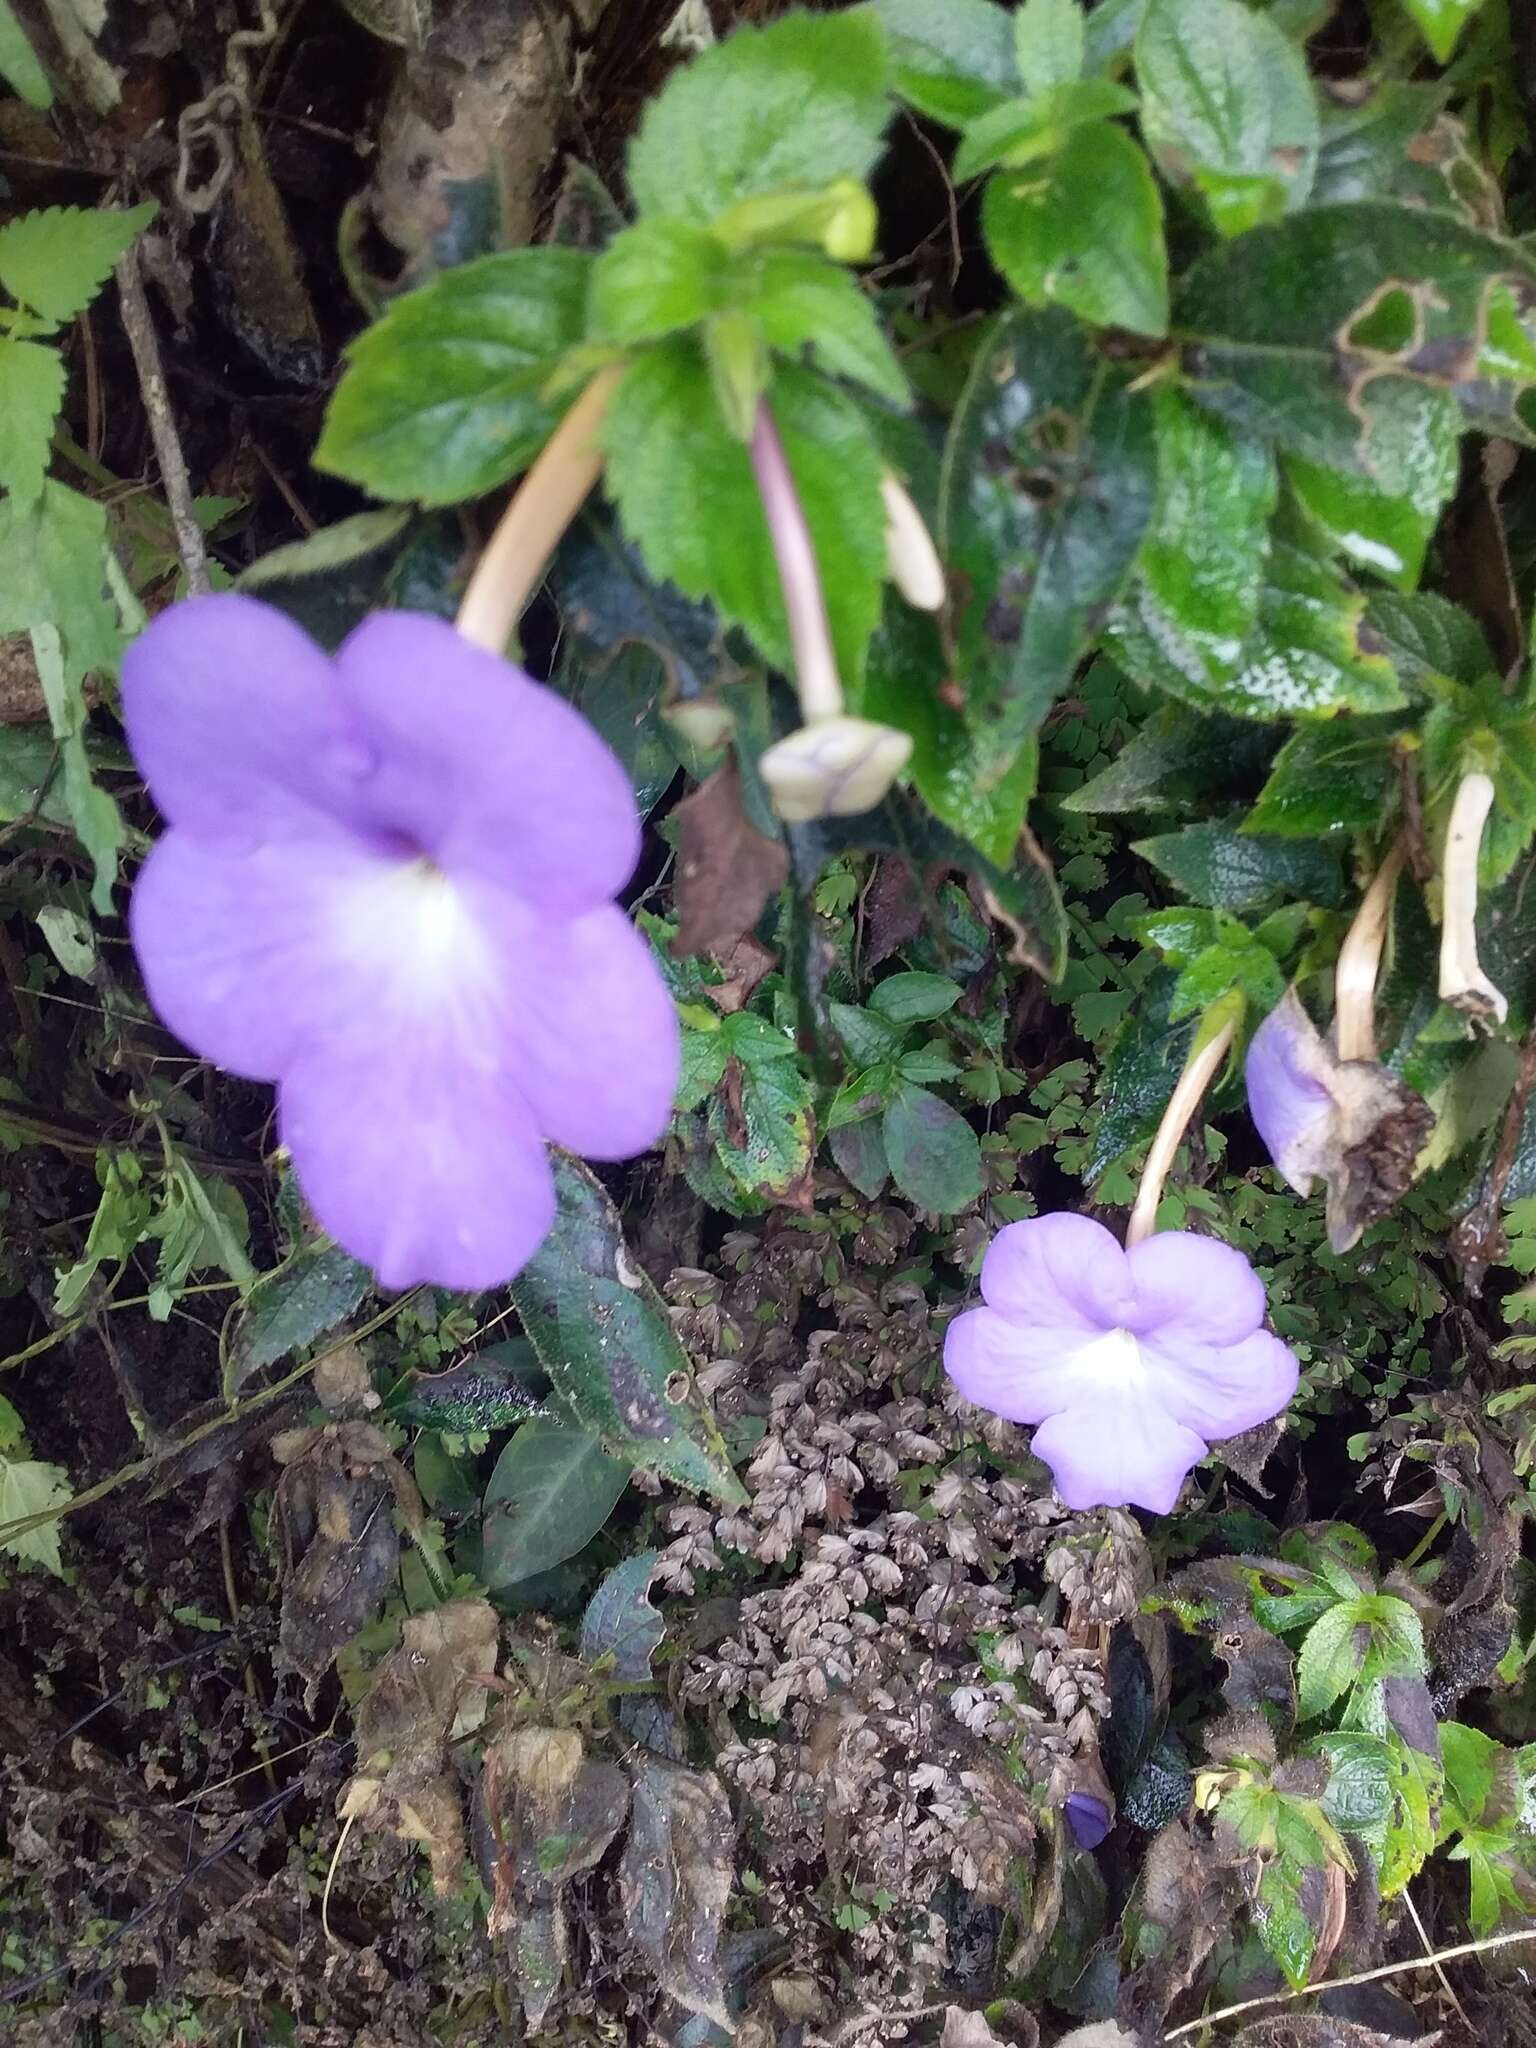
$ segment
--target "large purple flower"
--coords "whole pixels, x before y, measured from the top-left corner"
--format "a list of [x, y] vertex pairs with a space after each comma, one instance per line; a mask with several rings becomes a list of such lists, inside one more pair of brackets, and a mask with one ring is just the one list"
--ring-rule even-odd
[[1013, 1421], [1034, 1425], [1033, 1451], [1050, 1466], [1062, 1501], [1072, 1509], [1134, 1504], [1163, 1514], [1172, 1511], [1186, 1473], [1206, 1454], [1210, 1443], [1250, 1428], [1283, 1410], [1296, 1389], [1299, 1367], [1290, 1349], [1262, 1328], [1267, 1305], [1263, 1287], [1246, 1258], [1229, 1246], [1187, 1233], [1157, 1233], [1127, 1251], [1099, 1222], [1062, 1212], [1008, 1225], [994, 1239], [982, 1264], [981, 1287], [986, 1305], [959, 1315], [947, 1331], [944, 1365], [965, 1398]]
[[126, 654], [121, 699], [130, 746], [169, 825], [134, 887], [131, 928], [152, 1003], [187, 1045], [233, 1073], [279, 1083], [280, 1132], [320, 1222], [388, 1286], [490, 1287], [515, 1274], [547, 1233], [555, 1208], [545, 1140], [603, 1160], [631, 1156], [665, 1130], [679, 1067], [675, 1009], [647, 946], [612, 899], [631, 874], [640, 844], [637, 812], [623, 767], [579, 715], [551, 692], [430, 617], [390, 612], [367, 619], [331, 660], [280, 612], [245, 597], [220, 595], [180, 603], [157, 619]]

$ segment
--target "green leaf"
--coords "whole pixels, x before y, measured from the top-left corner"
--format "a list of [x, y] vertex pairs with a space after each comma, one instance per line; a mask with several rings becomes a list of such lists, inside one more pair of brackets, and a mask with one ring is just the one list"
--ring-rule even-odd
[[357, 1307], [372, 1283], [369, 1270], [332, 1243], [311, 1240], [277, 1268], [260, 1276], [246, 1298], [243, 1317], [231, 1348], [232, 1384], [237, 1388], [259, 1370], [286, 1357], [337, 1326]]
[[1135, 95], [1108, 79], [1077, 79], [1030, 98], [1009, 101], [981, 115], [967, 127], [951, 168], [955, 181], [964, 182], [1002, 163], [1016, 168], [1059, 149], [1068, 133], [1083, 125], [1136, 111]]
[[0, 228], [0, 282], [23, 307], [53, 325], [69, 321], [90, 303], [118, 261], [159, 210], [153, 201], [125, 210], [52, 207], [21, 215]]
[[1378, 824], [1392, 769], [1390, 747], [1398, 722], [1389, 718], [1340, 720], [1299, 728], [1278, 752], [1270, 776], [1244, 826], [1245, 831], [1310, 839], [1321, 834], [1367, 832]]
[[118, 858], [127, 835], [116, 801], [94, 781], [84, 738], [87, 713], [83, 692], [84, 679], [74, 663], [66, 664], [61, 636], [51, 624], [31, 628], [32, 649], [54, 737], [60, 743], [63, 800], [76, 834], [93, 862], [92, 908], [101, 916], [112, 915]]
[[829, 375], [861, 384], [901, 409], [911, 404], [908, 381], [883, 331], [874, 305], [846, 271], [810, 250], [787, 247], [771, 247], [749, 252], [738, 259], [730, 280], [732, 303], [754, 321], [771, 348], [793, 359], [804, 360]]
[[1509, 1754], [1502, 1745], [1478, 1730], [1456, 1722], [1441, 1723], [1440, 1732], [1442, 1756], [1445, 1772], [1445, 1797], [1442, 1817], [1441, 1840], [1479, 1824], [1494, 1788], [1501, 1760]]
[[1237, 911], [1267, 906], [1278, 896], [1295, 897], [1339, 908], [1346, 897], [1338, 850], [1314, 843], [1302, 843], [1286, 837], [1261, 837], [1218, 821], [1209, 821], [1136, 842], [1130, 850], [1156, 867], [1186, 896], [1207, 907]]
[[248, 1256], [249, 1218], [238, 1190], [228, 1181], [204, 1181], [183, 1156], [175, 1155], [164, 1178], [160, 1206], [145, 1232], [146, 1238], [160, 1241], [160, 1253], [148, 1303], [149, 1315], [158, 1322], [167, 1320], [191, 1274], [213, 1267], [225, 1272], [244, 1292], [255, 1276]]
[[665, 1622], [647, 1597], [658, 1559], [655, 1551], [644, 1551], [627, 1558], [607, 1573], [583, 1613], [579, 1635], [579, 1655], [590, 1666], [610, 1659], [613, 1678], [633, 1683], [651, 1677], [651, 1662], [665, 1635]]
[[[723, 613], [746, 628], [770, 663], [792, 673], [788, 627], [768, 531], [746, 449], [729, 433], [714, 400], [702, 355], [692, 339], [674, 338], [657, 344], [629, 370], [613, 397], [604, 430], [608, 487], [626, 528], [655, 576], [669, 580], [690, 597], [712, 596]], [[773, 381], [773, 409], [812, 532], [844, 687], [857, 691], [870, 635], [878, 616], [886, 561], [880, 456], [864, 417], [848, 399], [812, 372], [785, 365]]]
[[880, 1117], [870, 1116], [832, 1130], [829, 1136], [829, 1147], [838, 1169], [856, 1190], [871, 1201], [880, 1195], [890, 1176], [890, 1165], [886, 1154]]
[[58, 1520], [47, 1521], [35, 1528], [8, 1536], [3, 1533], [9, 1523], [59, 1508], [74, 1497], [68, 1474], [61, 1466], [33, 1460], [19, 1460], [0, 1454], [0, 1550], [24, 1563], [37, 1564], [54, 1575], [63, 1577]]
[[1371, 596], [1367, 610], [1368, 625], [1406, 684], [1435, 686], [1442, 678], [1473, 685], [1495, 673], [1495, 662], [1480, 628], [1465, 609], [1433, 593], [1404, 594], [1381, 590]]
[[[1536, 373], [1519, 365], [1532, 344], [1527, 315], [1517, 314], [1515, 296], [1529, 291], [1536, 261], [1519, 246], [1423, 208], [1368, 202], [1312, 208], [1247, 233], [1198, 260], [1183, 277], [1174, 309], [1173, 333], [1182, 342], [1191, 395], [1230, 424], [1321, 463], [1345, 469], [1362, 467], [1362, 447], [1373, 413], [1396, 381], [1431, 382], [1456, 392], [1470, 424], [1531, 441], [1515, 407]], [[1485, 337], [1497, 323], [1509, 332], [1508, 371], [1489, 375]]]
[[1293, 542], [1276, 539], [1270, 549], [1256, 626], [1242, 646], [1234, 668], [1224, 678], [1214, 674], [1202, 651], [1163, 630], [1141, 584], [1116, 614], [1110, 637], [1117, 656], [1137, 680], [1163, 688], [1191, 704], [1261, 719], [1331, 716], [1340, 711], [1369, 713], [1395, 709], [1404, 701], [1391, 662], [1366, 626], [1366, 599], [1327, 563]]
[[1381, 1827], [1392, 1813], [1396, 1767], [1391, 1746], [1378, 1736], [1358, 1731], [1330, 1732], [1317, 1738], [1313, 1748], [1329, 1760], [1330, 1776], [1322, 1803], [1324, 1812], [1336, 1828], [1345, 1833], [1368, 1833]]
[[396, 300], [349, 349], [347, 368], [331, 401], [314, 463], [385, 498], [445, 504], [482, 494], [527, 467], [557, 422], [559, 410], [543, 393], [563, 353], [583, 336], [592, 257], [573, 248], [512, 249], [462, 264]]
[[0, 412], [0, 486], [10, 491], [20, 507], [31, 503], [38, 496], [49, 461], [54, 422], [64, 399], [65, 381], [64, 365], [56, 349], [30, 340], [19, 340], [0, 334], [0, 387], [5, 393], [5, 407]]
[[0, 75], [27, 104], [41, 112], [52, 104], [52, 91], [47, 76], [15, 14], [9, 0], [0, 0]]
[[1463, 28], [1483, 4], [1483, 0], [1402, 0], [1405, 10], [1418, 27], [1436, 61], [1444, 65], [1451, 59]]
[[874, 1014], [872, 1010], [833, 1000], [827, 1004], [828, 1018], [849, 1058], [857, 1067], [867, 1068], [895, 1058], [903, 1044], [905, 1033]]
[[1167, 662], [1195, 679], [1203, 673], [1214, 684], [1231, 676], [1243, 644], [1256, 624], [1269, 546], [1269, 521], [1278, 497], [1276, 466], [1269, 451], [1251, 438], [1233, 433], [1172, 387], [1160, 387], [1154, 396], [1158, 475], [1157, 504], [1138, 558], [1134, 613], [1165, 649]]
[[1221, 998], [1236, 990], [1251, 1002], [1255, 1011], [1263, 1012], [1273, 1007], [1284, 993], [1285, 980], [1266, 948], [1254, 943], [1238, 947], [1214, 946], [1205, 950], [1180, 973], [1168, 1011], [1171, 1022], [1202, 1014]]
[[1301, 1644], [1296, 1666], [1298, 1715], [1303, 1719], [1313, 1718], [1333, 1705], [1354, 1683], [1363, 1665], [1363, 1651], [1356, 1634], [1362, 1619], [1360, 1601], [1340, 1601], [1314, 1622]]
[[1416, 586], [1441, 509], [1453, 492], [1458, 478], [1461, 430], [1460, 408], [1451, 392], [1387, 379], [1373, 406], [1360, 457], [1369, 475], [1346, 472], [1292, 454], [1286, 461], [1286, 476], [1302, 507], [1336, 549], [1352, 561], [1405, 590]]
[[61, 766], [60, 748], [45, 725], [7, 725], [0, 729], [0, 824], [9, 824], [22, 817], [34, 817], [67, 826], [70, 820], [57, 770]]
[[0, 502], [0, 635], [49, 625], [59, 632], [67, 665], [73, 676], [115, 671], [122, 647], [121, 626], [105, 584], [106, 516], [103, 506], [53, 481], [45, 480], [40, 497], [25, 508], [10, 497]]
[[595, 1433], [608, 1453], [735, 1506], [747, 1497], [731, 1467], [712, 1417], [694, 1388], [691, 1373], [659, 1295], [628, 1253], [616, 1211], [596, 1179], [568, 1155], [553, 1153], [558, 1215], [548, 1238], [510, 1287], [524, 1328], [551, 1380], [581, 1425]]
[[480, 1576], [492, 1594], [554, 1566], [579, 1552], [604, 1525], [628, 1484], [629, 1466], [605, 1453], [595, 1434], [537, 1418], [522, 1424], [502, 1451], [484, 1495]]
[[882, 1114], [882, 1137], [892, 1176], [903, 1193], [919, 1207], [942, 1215], [964, 1208], [981, 1194], [983, 1183], [979, 1143], [973, 1130], [954, 1109], [929, 1092], [904, 1081], [895, 1089]]
[[354, 514], [319, 529], [303, 539], [272, 549], [239, 574], [235, 586], [242, 591], [262, 588], [274, 583], [325, 575], [380, 552], [404, 532], [413, 518], [408, 506], [396, 505]]
[[1006, 10], [988, 0], [874, 0], [875, 12], [887, 28], [896, 89], [920, 112], [951, 127], [963, 126], [1016, 91], [1017, 77], [1013, 20]]
[[945, 975], [922, 972], [898, 972], [887, 977], [874, 988], [869, 997], [869, 1007], [893, 1025], [905, 1026], [946, 1015], [960, 998], [961, 988]]
[[649, 340], [694, 325], [728, 301], [729, 254], [723, 242], [707, 229], [677, 218], [646, 219], [618, 234], [594, 262], [591, 277], [589, 304], [592, 339], [623, 344]]
[[710, 224], [725, 210], [745, 199], [791, 188], [819, 189], [842, 177], [864, 181], [877, 160], [890, 109], [887, 93], [888, 58], [884, 33], [875, 14], [859, 9], [832, 15], [794, 13], [762, 29], [739, 29], [722, 43], [701, 53], [672, 77], [647, 110], [628, 154], [628, 178], [637, 211]]
[[[733, 1105], [725, 1094], [717, 1094], [709, 1106], [709, 1127], [722, 1161], [734, 1178], [750, 1193], [773, 1197], [785, 1195], [808, 1173], [815, 1147], [815, 1131], [811, 1113], [814, 1095], [810, 1080], [793, 1056], [753, 1062], [741, 1057], [738, 1097]], [[786, 1044], [783, 1053], [792, 1054], [793, 1048]]]
[[1313, 178], [1321, 135], [1317, 105], [1302, 53], [1274, 23], [1237, 0], [1148, 0], [1135, 45], [1137, 82], [1142, 94], [1142, 126], [1151, 148], [1170, 177], [1191, 176], [1204, 195], [1215, 225], [1225, 235], [1239, 234], [1304, 203]]
[[982, 222], [989, 253], [1008, 284], [1027, 305], [1061, 304], [1092, 325], [1126, 328], [1135, 333], [1161, 337], [1168, 323], [1167, 261], [1161, 196], [1144, 154], [1132, 136], [1111, 122], [1073, 129], [1053, 157], [992, 176], [983, 197]]
[[887, 597], [883, 620], [871, 645], [864, 704], [866, 716], [911, 733], [914, 744], [907, 774], [930, 810], [1000, 867], [1011, 868], [1038, 778], [1038, 745], [1031, 740], [1018, 747], [999, 775], [993, 748], [932, 685], [931, 677], [944, 671], [945, 655], [937, 617], [906, 605], [893, 594]]
[[1014, 17], [1015, 53], [1019, 76], [1029, 93], [1043, 93], [1081, 77], [1085, 54], [1085, 20], [1079, 0], [1023, 0]]
[[1178, 977], [1164, 969], [1152, 975], [1111, 1045], [1099, 1075], [1090, 1153], [1082, 1171], [1085, 1182], [1093, 1183], [1128, 1152], [1149, 1142], [1188, 1058], [1196, 1027], [1195, 1020], [1175, 1021], [1169, 1013]]
[[984, 339], [951, 426], [943, 461], [937, 540], [962, 598], [953, 619], [955, 671], [967, 693], [965, 716], [976, 737], [984, 787], [993, 787], [1009, 774], [1055, 698], [1065, 688], [1129, 573], [1152, 511], [1155, 468], [1152, 405], [1123, 372], [1099, 356], [1074, 320], [1058, 312], [1004, 314]]
[[1214, 795], [1248, 784], [1263, 774], [1274, 753], [1274, 737], [1261, 726], [1216, 714], [1196, 714], [1179, 703], [1164, 703], [1151, 715], [1106, 767], [1059, 801], [1065, 811], [1108, 815], [1135, 812], [1206, 813]]

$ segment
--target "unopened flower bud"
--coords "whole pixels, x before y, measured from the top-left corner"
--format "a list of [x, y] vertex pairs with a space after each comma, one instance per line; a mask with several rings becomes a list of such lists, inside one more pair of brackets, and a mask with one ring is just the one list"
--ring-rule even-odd
[[912, 735], [877, 723], [844, 715], [820, 720], [802, 727], [764, 752], [758, 765], [772, 796], [776, 813], [788, 823], [803, 823], [819, 817], [855, 815], [875, 807], [889, 791], [912, 753]]
[[890, 578], [907, 603], [916, 609], [932, 612], [942, 609], [946, 596], [945, 574], [932, 539], [913, 499], [889, 471], [882, 476], [881, 488], [886, 517], [885, 537]]

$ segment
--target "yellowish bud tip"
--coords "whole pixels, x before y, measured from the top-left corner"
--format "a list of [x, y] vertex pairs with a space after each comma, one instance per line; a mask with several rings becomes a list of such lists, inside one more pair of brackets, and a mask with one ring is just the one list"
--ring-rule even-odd
[[855, 179], [838, 179], [828, 190], [827, 195], [834, 203], [823, 233], [823, 247], [827, 255], [837, 261], [851, 263], [866, 263], [873, 253], [878, 225], [878, 215], [874, 200], [866, 188]]

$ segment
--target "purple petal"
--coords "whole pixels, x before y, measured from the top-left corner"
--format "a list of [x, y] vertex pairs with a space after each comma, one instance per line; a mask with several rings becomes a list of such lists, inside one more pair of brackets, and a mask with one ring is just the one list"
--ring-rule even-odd
[[965, 1399], [1016, 1423], [1037, 1424], [1071, 1399], [1073, 1357], [1089, 1342], [1081, 1328], [1025, 1327], [989, 1306], [962, 1312], [947, 1328], [944, 1349], [944, 1368]]
[[1121, 1326], [1134, 1308], [1134, 1294], [1125, 1252], [1108, 1230], [1096, 1221], [1066, 1211], [1009, 1224], [996, 1235], [984, 1258], [980, 1285], [987, 1304], [1007, 1317], [1029, 1326], [1070, 1329], [1090, 1334]]
[[407, 835], [448, 873], [509, 885], [540, 909], [573, 913], [612, 899], [632, 875], [640, 845], [639, 821], [628, 777], [614, 754], [571, 706], [506, 662], [466, 642], [445, 621], [397, 611], [372, 615], [349, 636], [336, 656], [339, 690], [376, 762], [366, 792], [379, 828]]
[[521, 1269], [547, 1234], [554, 1217], [553, 1181], [540, 1135], [519, 1095], [494, 1061], [465, 1061], [440, 1035], [413, 1029], [396, 1014], [357, 1020], [346, 1039], [315, 1042], [287, 1069], [279, 1090], [280, 1134], [291, 1152], [303, 1191], [321, 1223], [350, 1254], [372, 1267], [385, 1289], [399, 1290], [424, 1282], [466, 1292], [497, 1286]]
[[1139, 1339], [1143, 1360], [1159, 1398], [1169, 1414], [1210, 1441], [1238, 1434], [1281, 1412], [1293, 1397], [1299, 1378], [1299, 1364], [1288, 1346], [1266, 1331], [1258, 1331], [1241, 1342], [1220, 1348], [1182, 1341], [1173, 1333], [1165, 1330]]
[[232, 593], [189, 599], [162, 612], [128, 649], [122, 663], [122, 717], [131, 750], [159, 809], [173, 823], [212, 841], [250, 845], [274, 831], [327, 838], [352, 812], [359, 761], [336, 696], [331, 662], [298, 626], [274, 608]]
[[386, 877], [392, 868], [345, 837], [322, 849], [314, 841], [279, 838], [245, 852], [224, 849], [174, 828], [160, 839], [136, 879], [130, 906], [131, 932], [150, 1000], [167, 1027], [202, 1056], [250, 1080], [274, 1080], [301, 1038], [343, 1019], [352, 991], [338, 977], [337, 949], [350, 919], [350, 905]]
[[1072, 1407], [1049, 1418], [1034, 1433], [1031, 1450], [1050, 1467], [1059, 1496], [1067, 1507], [1079, 1511], [1095, 1507], [1135, 1505], [1163, 1515], [1173, 1511], [1186, 1474], [1207, 1452], [1205, 1440], [1169, 1416], [1148, 1392], [1126, 1389], [1109, 1412], [1101, 1402]]
[[1264, 1287], [1243, 1253], [1217, 1240], [1185, 1232], [1156, 1233], [1131, 1249], [1127, 1256], [1135, 1288], [1135, 1308], [1125, 1325], [1139, 1334], [1165, 1334], [1189, 1341], [1219, 1345], [1241, 1341], [1261, 1325], [1268, 1309]]
[[539, 917], [504, 892], [471, 892], [500, 948], [513, 1011], [508, 1028], [516, 1043], [515, 1081], [548, 1140], [600, 1161], [628, 1158], [657, 1142], [669, 1126], [680, 1067], [680, 1031], [676, 1009], [648, 945], [621, 910], [611, 904], [570, 921]]
[[1296, 1192], [1306, 1196], [1319, 1169], [1310, 1156], [1325, 1133], [1333, 1112], [1333, 1096], [1319, 1077], [1326, 1060], [1319, 1036], [1292, 987], [1256, 1030], [1244, 1064], [1250, 1115], [1278, 1170]]
[[1078, 1847], [1088, 1850], [1096, 1849], [1107, 1836], [1112, 1825], [1109, 1807], [1103, 1800], [1089, 1794], [1075, 1792], [1068, 1795], [1064, 1803], [1064, 1813], [1073, 1838]]

